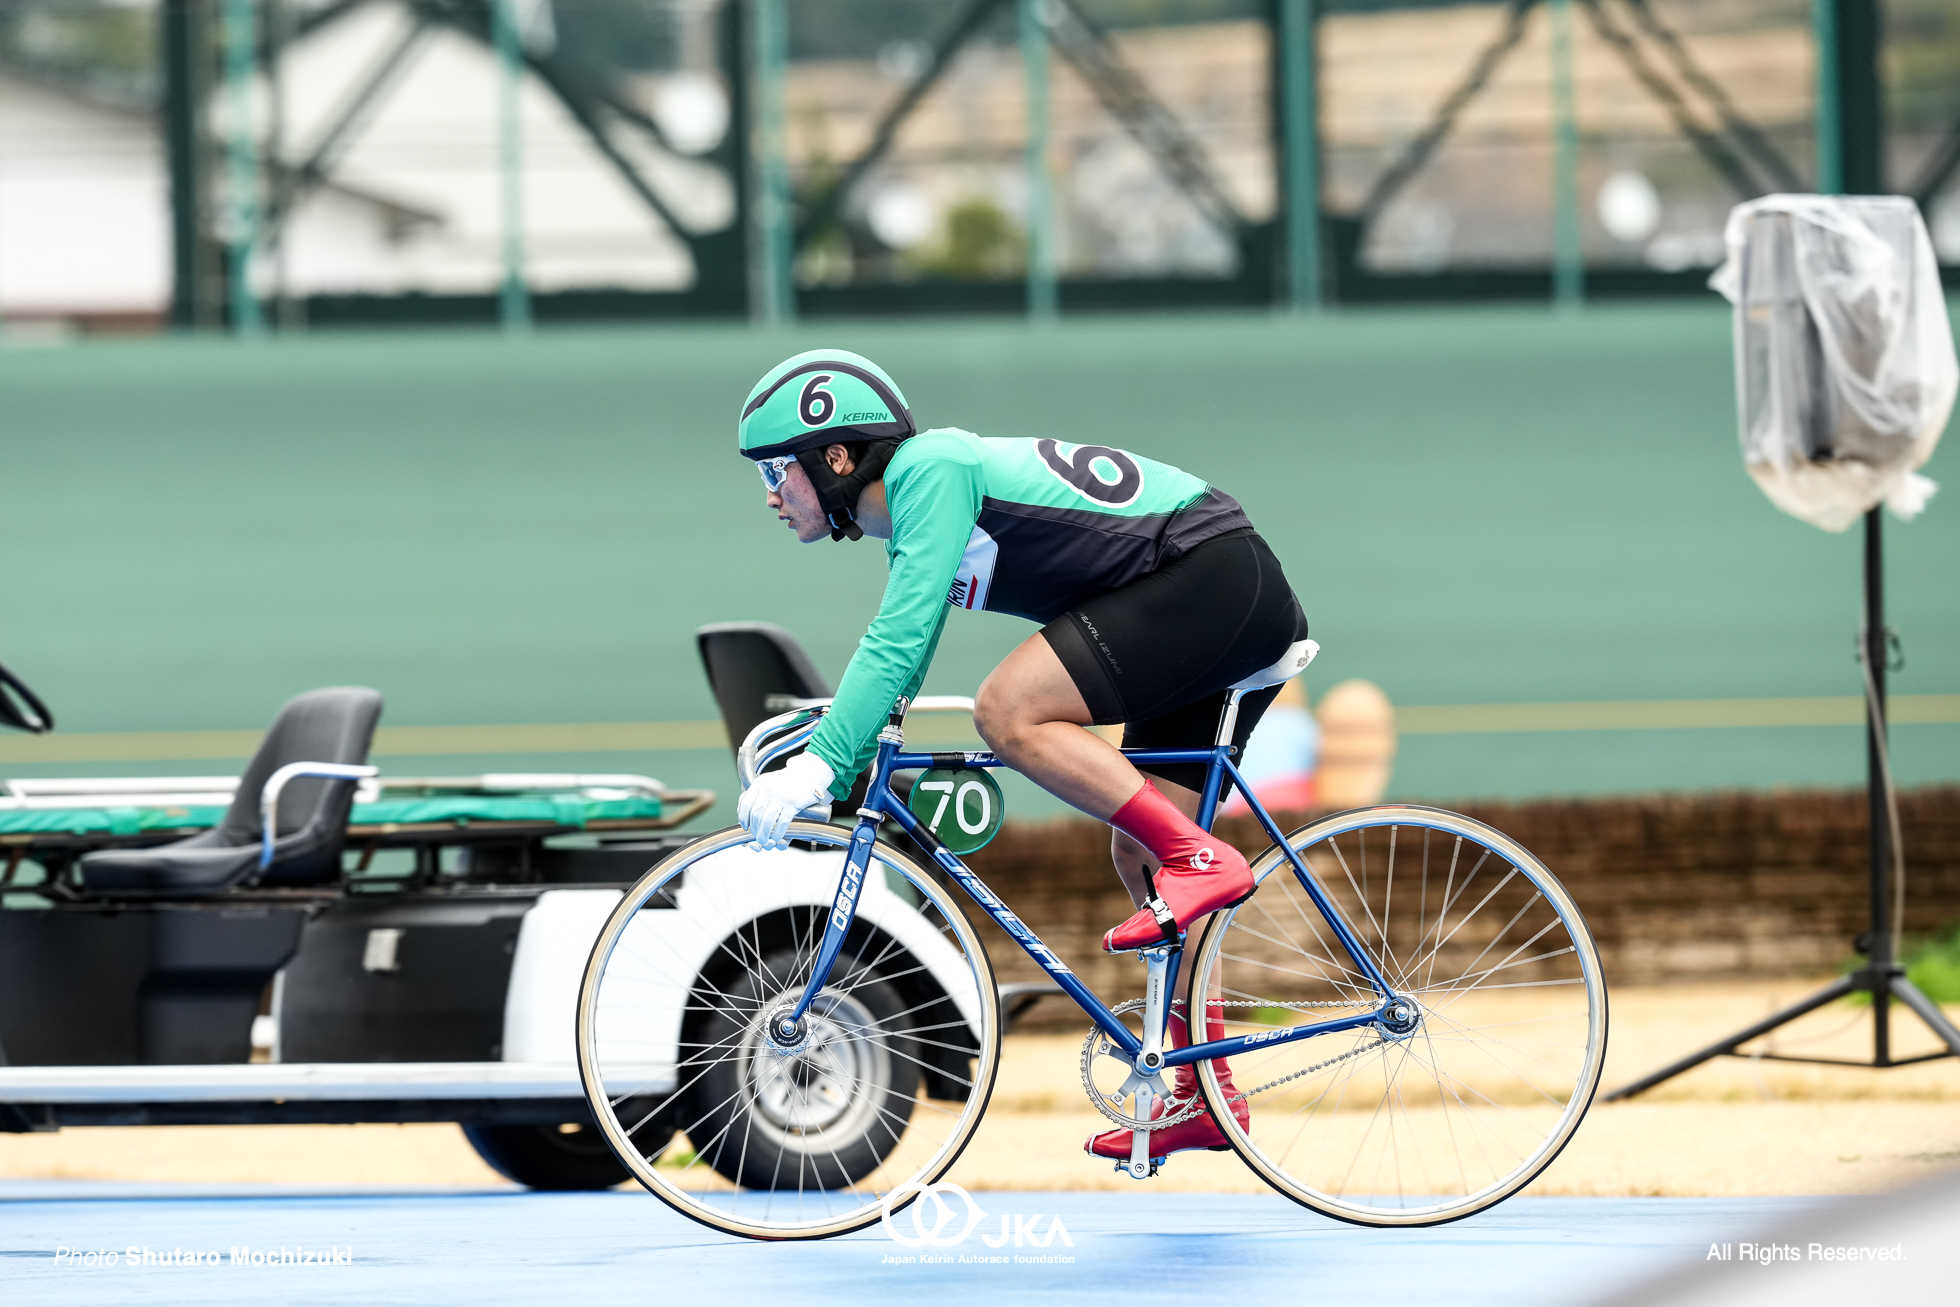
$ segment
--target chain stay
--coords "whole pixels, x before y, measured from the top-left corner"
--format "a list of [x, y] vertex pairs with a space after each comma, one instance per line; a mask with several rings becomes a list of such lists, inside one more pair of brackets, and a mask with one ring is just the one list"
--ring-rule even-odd
[[[1194, 1095], [1185, 1107], [1171, 1108], [1177, 1099], [1165, 1096], [1166, 1112], [1148, 1123], [1119, 1110], [1095, 1084], [1091, 1067], [1098, 1056], [1124, 1061], [1113, 1052], [1105, 1032], [1093, 1028], [1085, 1039], [1080, 1064], [1083, 1087], [1093, 1105], [1109, 1120], [1130, 1130], [1161, 1129], [1195, 1117], [1205, 1110], [1202, 1098]], [[1207, 999], [1206, 1008], [1244, 1008], [1298, 1010], [1367, 1007], [1374, 1005], [1377, 999], [1360, 1000], [1272, 1002]], [[1376, 1044], [1367, 1045], [1232, 1097], [1229, 1101], [1240, 1101], [1258, 1093], [1331, 1066], [1388, 1041], [1378, 1040]], [[1111, 1008], [1112, 1014], [1119, 1015], [1141, 1009], [1147, 1001], [1138, 997]], [[1174, 1000], [1171, 1006], [1177, 1011], [1186, 1006], [1182, 1000]]]

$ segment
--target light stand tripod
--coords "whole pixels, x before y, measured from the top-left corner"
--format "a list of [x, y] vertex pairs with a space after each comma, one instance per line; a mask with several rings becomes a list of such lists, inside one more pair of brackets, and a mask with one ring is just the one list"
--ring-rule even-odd
[[[1883, 618], [1882, 525], [1878, 506], [1865, 515], [1864, 616], [1859, 653], [1866, 677], [1871, 930], [1853, 945], [1867, 957], [1866, 966], [1845, 976], [1804, 999], [1724, 1039], [1606, 1095], [1606, 1102], [1628, 1099], [1719, 1055], [1829, 1065], [1883, 1068], [1960, 1055], [1960, 1030], [1909, 980], [1896, 956], [1898, 942], [1893, 917], [1895, 860], [1899, 853], [1894, 822], [1896, 810], [1887, 750], [1886, 693], [1887, 636]], [[1739, 1053], [1737, 1048], [1839, 998], [1858, 992], [1869, 993], [1874, 1027], [1873, 1053], [1870, 1061]], [[1892, 1057], [1889, 1024], [1891, 1002], [1895, 998], [1914, 1013], [1946, 1044], [1946, 1050], [1899, 1059]]]

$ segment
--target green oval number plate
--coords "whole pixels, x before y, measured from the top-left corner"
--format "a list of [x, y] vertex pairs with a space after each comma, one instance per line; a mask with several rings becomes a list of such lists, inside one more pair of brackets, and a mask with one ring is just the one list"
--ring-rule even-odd
[[909, 808], [950, 851], [964, 856], [985, 846], [998, 833], [1005, 809], [1001, 788], [986, 770], [938, 768], [925, 772], [913, 785], [909, 800]]

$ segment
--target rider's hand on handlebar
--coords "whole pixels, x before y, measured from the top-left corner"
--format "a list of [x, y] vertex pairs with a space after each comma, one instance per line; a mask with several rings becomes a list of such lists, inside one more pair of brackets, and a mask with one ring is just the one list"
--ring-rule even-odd
[[753, 836], [752, 847], [766, 851], [787, 848], [785, 833], [790, 822], [807, 809], [817, 808], [826, 820], [829, 814], [830, 787], [835, 778], [834, 770], [817, 755], [806, 750], [791, 757], [781, 769], [758, 776], [738, 802], [738, 823]]

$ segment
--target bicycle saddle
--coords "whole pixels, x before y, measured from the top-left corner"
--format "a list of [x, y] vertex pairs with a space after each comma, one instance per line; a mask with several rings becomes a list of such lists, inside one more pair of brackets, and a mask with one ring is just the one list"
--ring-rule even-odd
[[1251, 692], [1281, 683], [1297, 675], [1311, 663], [1319, 651], [1319, 645], [1313, 639], [1305, 639], [1293, 643], [1275, 663], [1245, 678], [1228, 688], [1237, 691]]

